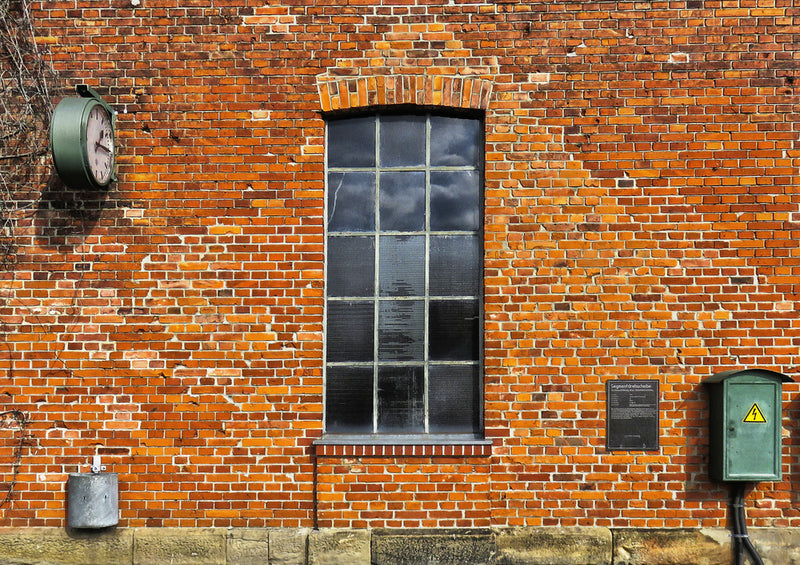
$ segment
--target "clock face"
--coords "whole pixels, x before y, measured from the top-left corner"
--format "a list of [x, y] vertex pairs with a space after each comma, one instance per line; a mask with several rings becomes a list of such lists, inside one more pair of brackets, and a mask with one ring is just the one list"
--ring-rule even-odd
[[86, 127], [86, 154], [90, 171], [96, 182], [102, 186], [106, 185], [111, 181], [114, 165], [114, 142], [112, 120], [107, 110], [100, 105], [94, 105], [91, 109], [87, 118]]

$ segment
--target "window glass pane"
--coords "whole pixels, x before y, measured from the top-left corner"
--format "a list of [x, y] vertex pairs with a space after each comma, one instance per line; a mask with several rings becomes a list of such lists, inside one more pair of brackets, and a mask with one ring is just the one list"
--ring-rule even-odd
[[383, 367], [379, 368], [378, 381], [378, 432], [396, 432], [411, 433], [424, 431], [424, 380], [422, 367]]
[[380, 167], [421, 166], [425, 164], [426, 138], [426, 116], [382, 116], [380, 123]]
[[328, 178], [328, 231], [375, 231], [375, 173], [357, 172], [331, 173]]
[[379, 309], [379, 340], [378, 353], [380, 361], [390, 360], [395, 361], [422, 361], [424, 354], [424, 301], [381, 301]]
[[425, 228], [425, 172], [391, 172], [380, 174], [380, 226], [382, 231], [417, 231]]
[[326, 431], [330, 433], [480, 433], [482, 418], [480, 343], [483, 276], [482, 200], [483, 196], [483, 122], [479, 119], [449, 116], [380, 114], [365, 118], [337, 118], [328, 122], [326, 163], [329, 169], [327, 181], [325, 372]]
[[478, 360], [478, 332], [479, 320], [477, 300], [431, 300], [429, 307], [429, 333], [430, 337], [429, 350], [430, 360]]
[[429, 294], [435, 296], [480, 296], [482, 284], [482, 240], [479, 235], [459, 236], [432, 236], [430, 243], [430, 273]]
[[425, 236], [380, 236], [380, 264], [379, 283], [381, 296], [420, 296], [424, 295], [425, 259]]
[[370, 167], [375, 165], [375, 116], [328, 121], [328, 167]]
[[480, 226], [480, 175], [475, 171], [460, 171], [456, 172], [431, 172], [431, 229], [443, 231], [450, 230], [478, 230]]
[[430, 416], [429, 431], [433, 433], [476, 433], [480, 431], [479, 407], [480, 399], [480, 392], [479, 371], [477, 366], [449, 365], [433, 365], [429, 371], [429, 410]]
[[326, 383], [326, 431], [330, 433], [373, 433], [373, 369], [362, 367], [346, 367], [336, 366], [327, 368]]
[[430, 120], [431, 126], [431, 166], [479, 166], [479, 151], [482, 140], [482, 124], [480, 120], [454, 117], [432, 116]]
[[356, 237], [328, 237], [328, 257], [327, 288], [329, 296], [370, 297], [374, 295], [374, 256], [375, 248], [374, 237], [360, 236]]
[[326, 332], [327, 340], [326, 346], [327, 352], [327, 361], [332, 362], [345, 362], [372, 361], [374, 356], [373, 346], [374, 342], [374, 302], [360, 301], [335, 301], [328, 303], [328, 311]]

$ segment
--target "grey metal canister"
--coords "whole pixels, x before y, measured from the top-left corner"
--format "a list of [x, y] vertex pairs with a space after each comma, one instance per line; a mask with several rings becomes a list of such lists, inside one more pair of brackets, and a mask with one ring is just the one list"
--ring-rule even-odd
[[68, 478], [67, 491], [68, 500], [67, 525], [72, 528], [103, 528], [118, 525], [118, 473], [71, 473]]

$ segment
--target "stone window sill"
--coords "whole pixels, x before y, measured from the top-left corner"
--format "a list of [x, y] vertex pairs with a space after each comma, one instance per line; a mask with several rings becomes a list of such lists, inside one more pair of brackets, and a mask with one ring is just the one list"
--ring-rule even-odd
[[465, 436], [433, 435], [423, 436], [410, 436], [392, 435], [380, 436], [326, 435], [314, 442], [317, 456], [352, 457], [410, 456], [425, 457], [490, 457], [492, 449], [492, 440]]

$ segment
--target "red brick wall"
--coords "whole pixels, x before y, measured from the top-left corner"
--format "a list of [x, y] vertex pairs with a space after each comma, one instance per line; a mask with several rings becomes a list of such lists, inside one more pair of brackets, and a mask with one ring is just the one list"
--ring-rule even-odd
[[[30, 420], [12, 500], [0, 508], [0, 526], [64, 526], [65, 479], [99, 453], [120, 478], [121, 526], [403, 526], [578, 525], [657, 527], [725, 527], [727, 490], [707, 480], [707, 400], [700, 381], [721, 369], [758, 366], [798, 376], [800, 238], [800, 11], [793, 0], [628, 2], [388, 2], [209, 0], [49, 0], [31, 5], [36, 34], [60, 74], [54, 103], [79, 81], [91, 84], [118, 110], [119, 180], [107, 194], [75, 194], [51, 184], [17, 225], [17, 263], [1, 276], [0, 410], [22, 410]], [[485, 418], [489, 449], [426, 452], [314, 449], [322, 428], [324, 122], [320, 112], [399, 102], [486, 110], [485, 305]], [[604, 382], [618, 378], [658, 379], [661, 392], [661, 446], [659, 452], [606, 452]], [[798, 386], [785, 385], [784, 482], [760, 484], [751, 495], [753, 525], [798, 526]], [[21, 426], [10, 419], [0, 426], [0, 478], [8, 487]]]

